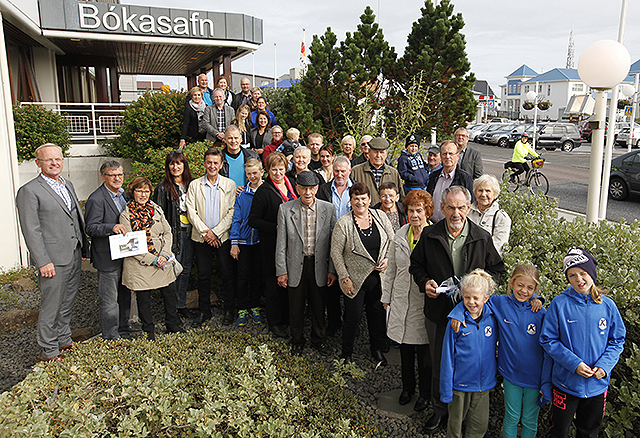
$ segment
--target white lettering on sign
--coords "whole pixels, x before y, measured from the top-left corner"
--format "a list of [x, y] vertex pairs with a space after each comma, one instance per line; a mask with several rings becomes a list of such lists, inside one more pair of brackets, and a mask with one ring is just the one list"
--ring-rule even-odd
[[97, 5], [80, 2], [78, 5], [80, 29], [99, 29], [101, 26], [108, 31], [126, 33], [138, 33], [147, 34], [158, 33], [168, 35], [187, 35], [197, 37], [214, 37], [215, 25], [210, 18], [200, 18], [201, 12], [191, 12], [190, 17], [176, 17], [172, 20], [169, 16], [164, 15], [156, 16], [145, 14], [130, 13], [127, 6], [121, 6], [120, 13], [116, 10], [116, 5], [110, 5], [106, 11], [101, 12]]

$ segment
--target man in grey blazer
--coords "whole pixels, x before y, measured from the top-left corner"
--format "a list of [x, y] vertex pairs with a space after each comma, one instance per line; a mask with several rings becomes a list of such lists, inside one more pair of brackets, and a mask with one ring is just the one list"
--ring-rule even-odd
[[324, 297], [327, 287], [332, 285], [336, 279], [335, 270], [329, 256], [331, 237], [336, 221], [335, 208], [333, 204], [322, 200], [317, 200], [315, 196], [318, 190], [318, 182], [313, 172], [304, 171], [297, 174], [297, 191], [300, 198], [280, 205], [278, 212], [278, 229], [276, 247], [276, 273], [280, 287], [288, 287], [290, 328], [292, 339], [292, 354], [301, 356], [305, 342], [303, 331], [304, 325], [305, 301], [308, 300], [312, 324], [311, 333], [311, 344], [321, 355], [328, 355], [332, 352], [325, 343]]
[[468, 131], [464, 128], [461, 127], [456, 130], [454, 134], [454, 140], [457, 146], [460, 155], [459, 156], [458, 166], [470, 175], [474, 180], [483, 174], [483, 164], [481, 154], [479, 151], [467, 145], [469, 140]]
[[126, 229], [119, 221], [120, 213], [126, 208], [126, 201], [124, 191], [122, 187], [124, 176], [123, 169], [119, 162], [110, 160], [103, 163], [100, 168], [100, 172], [103, 184], [90, 195], [85, 206], [85, 218], [87, 234], [92, 238], [91, 253], [91, 262], [98, 272], [98, 292], [101, 330], [103, 339], [110, 340], [120, 339], [119, 331], [131, 331], [129, 319], [131, 300], [131, 292], [121, 283], [123, 259], [112, 260], [110, 251], [109, 236], [115, 234], [126, 234]]
[[200, 122], [200, 130], [206, 132], [206, 140], [210, 141], [217, 145], [221, 145], [224, 139], [226, 129], [235, 117], [235, 112], [232, 107], [225, 103], [225, 95], [222, 89], [216, 88], [213, 92], [213, 105], [206, 107], [202, 118]]
[[43, 351], [39, 359], [49, 361], [62, 359], [59, 352], [72, 346], [70, 323], [71, 314], [80, 282], [81, 260], [88, 255], [88, 244], [85, 234], [85, 225], [82, 211], [72, 184], [60, 176], [64, 161], [61, 148], [54, 144], [46, 143], [35, 150], [36, 164], [41, 170], [41, 174], [21, 187], [17, 194], [17, 205], [21, 229], [29, 251], [32, 263], [39, 269], [39, 285], [41, 292], [41, 307], [38, 320], [37, 339]]

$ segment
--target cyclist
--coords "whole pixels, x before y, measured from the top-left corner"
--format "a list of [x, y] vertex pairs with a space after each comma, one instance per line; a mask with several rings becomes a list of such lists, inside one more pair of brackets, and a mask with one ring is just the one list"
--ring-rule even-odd
[[517, 176], [530, 170], [526, 158], [529, 154], [535, 157], [540, 157], [528, 143], [528, 134], [524, 131], [520, 140], [515, 144], [510, 167], [511, 167], [517, 170], [510, 176], [510, 182], [515, 182]]

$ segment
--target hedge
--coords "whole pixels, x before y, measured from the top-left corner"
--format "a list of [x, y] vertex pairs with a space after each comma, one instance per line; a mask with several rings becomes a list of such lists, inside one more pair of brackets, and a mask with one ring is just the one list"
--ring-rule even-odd
[[14, 106], [13, 110], [14, 124], [16, 137], [18, 161], [21, 162], [35, 158], [34, 152], [36, 148], [46, 143], [53, 143], [62, 148], [64, 154], [68, 149], [70, 144], [70, 136], [68, 130], [68, 122], [59, 114], [36, 105], [25, 105], [23, 106]]

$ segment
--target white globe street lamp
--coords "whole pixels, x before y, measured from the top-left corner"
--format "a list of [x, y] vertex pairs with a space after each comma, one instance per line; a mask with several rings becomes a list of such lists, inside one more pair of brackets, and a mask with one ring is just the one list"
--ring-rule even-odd
[[533, 126], [532, 145], [534, 150], [536, 149], [537, 133], [536, 125], [537, 125], [538, 100], [538, 94], [539, 82], [535, 82], [535, 91], [530, 91], [526, 93], [525, 97], [526, 101], [533, 103], [534, 107], [534, 119]]
[[[599, 205], [603, 167], [602, 163], [604, 144], [604, 135], [606, 104], [606, 90], [614, 87], [620, 83], [628, 74], [631, 62], [630, 55], [627, 49], [617, 41], [609, 40], [603, 40], [594, 43], [587, 47], [580, 56], [578, 63], [578, 72], [581, 79], [591, 88], [596, 90], [594, 120], [589, 124], [592, 128], [592, 145], [591, 150], [589, 183], [587, 205], [587, 222], [594, 222], [598, 221]], [[611, 123], [611, 129], [615, 129], [615, 119]], [[603, 190], [608, 190], [608, 187], [602, 187]], [[611, 106], [618, 103], [612, 101]]]

